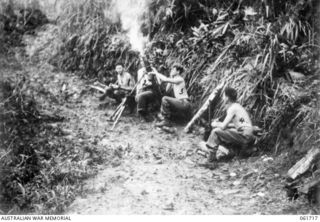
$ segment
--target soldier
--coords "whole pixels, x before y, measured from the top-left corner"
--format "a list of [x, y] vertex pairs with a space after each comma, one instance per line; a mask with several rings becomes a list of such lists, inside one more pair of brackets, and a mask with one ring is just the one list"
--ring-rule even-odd
[[167, 83], [166, 89], [166, 93], [169, 93], [173, 91], [173, 96], [163, 96], [161, 104], [161, 115], [163, 118], [163, 120], [155, 125], [158, 127], [162, 127], [164, 126], [171, 127], [170, 118], [175, 115], [187, 115], [191, 114], [191, 106], [183, 77], [180, 75], [184, 72], [184, 68], [179, 64], [175, 64], [172, 68], [170, 73], [170, 77], [167, 77], [159, 73], [155, 68], [153, 73], [163, 82]]
[[116, 100], [117, 103], [121, 103], [122, 99], [134, 88], [135, 82], [135, 81], [132, 75], [127, 72], [124, 71], [124, 66], [120, 63], [116, 64], [117, 80], [116, 84], [108, 84], [110, 85], [105, 88], [105, 94], [100, 97], [100, 101], [103, 101], [107, 96]]
[[222, 143], [242, 146], [248, 144], [254, 140], [253, 129], [252, 123], [248, 113], [237, 101], [237, 93], [235, 89], [231, 88], [226, 88], [223, 95], [223, 100], [226, 110], [227, 114], [223, 122], [220, 122], [215, 120], [210, 124], [213, 128], [209, 137], [207, 141], [202, 148], [210, 151], [208, 159], [205, 163], [201, 163], [198, 165], [208, 168], [212, 169], [216, 167], [215, 159], [218, 146]]

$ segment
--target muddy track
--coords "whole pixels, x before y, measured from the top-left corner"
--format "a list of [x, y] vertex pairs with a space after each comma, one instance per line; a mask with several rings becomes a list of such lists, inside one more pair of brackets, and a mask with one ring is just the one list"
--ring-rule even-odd
[[67, 118], [61, 127], [71, 132], [70, 139], [76, 142], [85, 138], [89, 141], [94, 140], [96, 145], [99, 149], [108, 149], [114, 153], [113, 158], [100, 167], [97, 177], [89, 179], [85, 182], [83, 195], [78, 197], [68, 209], [65, 214], [202, 214], [285, 214], [308, 213], [307, 209], [303, 207], [303, 202], [289, 202], [284, 191], [282, 174], [277, 167], [277, 159], [263, 157], [254, 157], [247, 159], [236, 159], [228, 163], [220, 163], [216, 170], [209, 170], [198, 167], [196, 163], [204, 159], [193, 152], [202, 137], [191, 134], [182, 133], [183, 126], [177, 126], [174, 134], [168, 134], [154, 128], [154, 123], [141, 123], [136, 115], [125, 113], [114, 130], [111, 130], [112, 123], [107, 121], [108, 117], [116, 107], [111, 105], [104, 109], [99, 108], [98, 93], [88, 90], [87, 83], [71, 74], [58, 73], [59, 75], [51, 73], [50, 88], [59, 88], [65, 83], [73, 87], [76, 92], [65, 103], [55, 107], [59, 114]]
[[29, 73], [31, 83], [35, 90], [35, 96], [39, 109], [48, 111], [64, 117], [64, 121], [58, 124], [66, 133], [65, 137], [79, 147], [94, 146], [98, 149], [103, 149], [112, 154], [108, 160], [99, 166], [99, 172], [96, 176], [85, 181], [82, 194], [70, 205], [65, 214], [84, 214], [88, 215], [105, 214], [268, 214], [303, 214], [312, 212], [304, 197], [294, 201], [289, 201], [283, 188], [286, 170], [281, 167], [285, 154], [273, 158], [269, 156], [252, 157], [248, 159], [236, 159], [227, 163], [220, 163], [216, 170], [208, 170], [197, 166], [198, 162], [204, 159], [194, 152], [201, 139], [201, 135], [187, 134], [183, 133], [183, 125], [176, 126], [174, 134], [167, 134], [155, 128], [153, 123], [142, 123], [136, 115], [125, 112], [115, 129], [111, 131], [112, 123], [107, 120], [115, 108], [113, 104], [102, 109], [98, 98], [99, 94], [88, 87], [90, 83], [71, 73], [56, 72], [54, 67], [46, 64], [36, 66], [31, 64], [23, 64], [24, 69], [23, 73]]

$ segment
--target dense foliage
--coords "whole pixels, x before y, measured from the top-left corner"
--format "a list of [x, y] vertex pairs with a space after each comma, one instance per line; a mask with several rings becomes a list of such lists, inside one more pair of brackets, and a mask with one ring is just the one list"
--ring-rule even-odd
[[[75, 144], [66, 137], [68, 133], [57, 124], [65, 119], [49, 111], [40, 108], [34, 95], [43, 96], [48, 103], [60, 103], [64, 98], [64, 93], [55, 98], [48, 89], [39, 87], [35, 82], [29, 79], [35, 79], [36, 73], [29, 73], [25, 70], [21, 72], [21, 65], [17, 59], [17, 52], [13, 47], [23, 45], [23, 34], [27, 32], [31, 33], [43, 23], [43, 15], [40, 10], [33, 11], [29, 8], [20, 10], [27, 13], [32, 12], [25, 23], [18, 23], [19, 19], [13, 10], [13, 5], [9, 4], [6, 11], [1, 16], [0, 24], [3, 29], [0, 38], [2, 49], [0, 56], [1, 75], [0, 86], [0, 171], [1, 178], [0, 183], [0, 213], [17, 214], [23, 212], [50, 213], [48, 214], [62, 213], [75, 197], [84, 191], [80, 181], [97, 174], [97, 165], [105, 162], [107, 151], [98, 149], [94, 146], [86, 146], [84, 150], [82, 143]], [[30, 20], [37, 24], [30, 27]]]
[[64, 119], [63, 118], [48, 112], [39, 112], [34, 99], [30, 93], [32, 91], [36, 91], [31, 84], [26, 81], [26, 76], [22, 76], [15, 80], [10, 78], [1, 83], [1, 113], [1, 132], [0, 136], [1, 142], [1, 176], [0, 193], [2, 208], [15, 214], [20, 210], [33, 211], [40, 213], [61, 213], [83, 189], [79, 181], [96, 174], [97, 170], [96, 165], [102, 163], [106, 157], [106, 152], [102, 150], [98, 150], [96, 146], [88, 146], [83, 150], [82, 145], [73, 143], [65, 137], [66, 133], [56, 124]]
[[[316, 1], [300, 2], [280, 2], [276, 5], [267, 5], [267, 1], [262, 4], [243, 0], [242, 4], [227, 4], [218, 8], [215, 4], [205, 8], [211, 12], [207, 18], [203, 18], [203, 13], [191, 17], [200, 24], [180, 34], [175, 32], [171, 36], [166, 33], [159, 32], [153, 37], [170, 43], [170, 39], [175, 38], [174, 44], [166, 47], [171, 51], [166, 61], [169, 65], [177, 61], [182, 63], [187, 67], [186, 78], [188, 85], [189, 93], [194, 97], [194, 101], [203, 101], [213, 88], [221, 81], [227, 81], [229, 85], [235, 87], [239, 93], [239, 99], [250, 111], [254, 118], [254, 122], [264, 128], [266, 134], [262, 141], [270, 149], [274, 146], [279, 147], [277, 143], [293, 135], [286, 135], [293, 132], [303, 119], [308, 121], [313, 129], [318, 127], [316, 106], [318, 97], [317, 93], [319, 85], [317, 73], [319, 69], [319, 48], [318, 31], [315, 27], [319, 24], [319, 17], [312, 17], [319, 9]], [[166, 30], [170, 33], [171, 24], [161, 23], [160, 30]], [[188, 0], [189, 6], [185, 10], [193, 8], [196, 3]], [[219, 116], [220, 110], [214, 108], [215, 116]], [[267, 14], [266, 10], [270, 10], [274, 13]], [[178, 11], [178, 4], [173, 8]], [[186, 10], [184, 16], [190, 15]], [[174, 12], [172, 17], [178, 16]], [[315, 137], [319, 132], [314, 132]], [[309, 125], [303, 129], [309, 129]]]

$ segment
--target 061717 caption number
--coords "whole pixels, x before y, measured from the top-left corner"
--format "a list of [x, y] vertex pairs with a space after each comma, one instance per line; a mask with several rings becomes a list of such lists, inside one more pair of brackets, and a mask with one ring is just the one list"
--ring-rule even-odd
[[315, 215], [306, 215], [304, 216], [300, 216], [300, 221], [318, 221], [319, 220], [319, 216]]

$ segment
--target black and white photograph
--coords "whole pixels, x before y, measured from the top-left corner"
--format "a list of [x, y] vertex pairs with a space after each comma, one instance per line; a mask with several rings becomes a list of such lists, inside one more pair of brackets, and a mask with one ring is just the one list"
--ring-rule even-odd
[[[253, 216], [258, 220], [266, 215], [294, 217], [295, 221], [320, 221], [320, 0], [0, 0], [0, 221], [75, 221], [83, 216], [86, 222], [95, 216], [151, 215], [163, 220], [162, 216], [211, 216], [208, 221], [221, 220], [221, 216], [234, 216], [232, 222], [240, 216]], [[96, 220], [108, 221], [106, 216]]]

